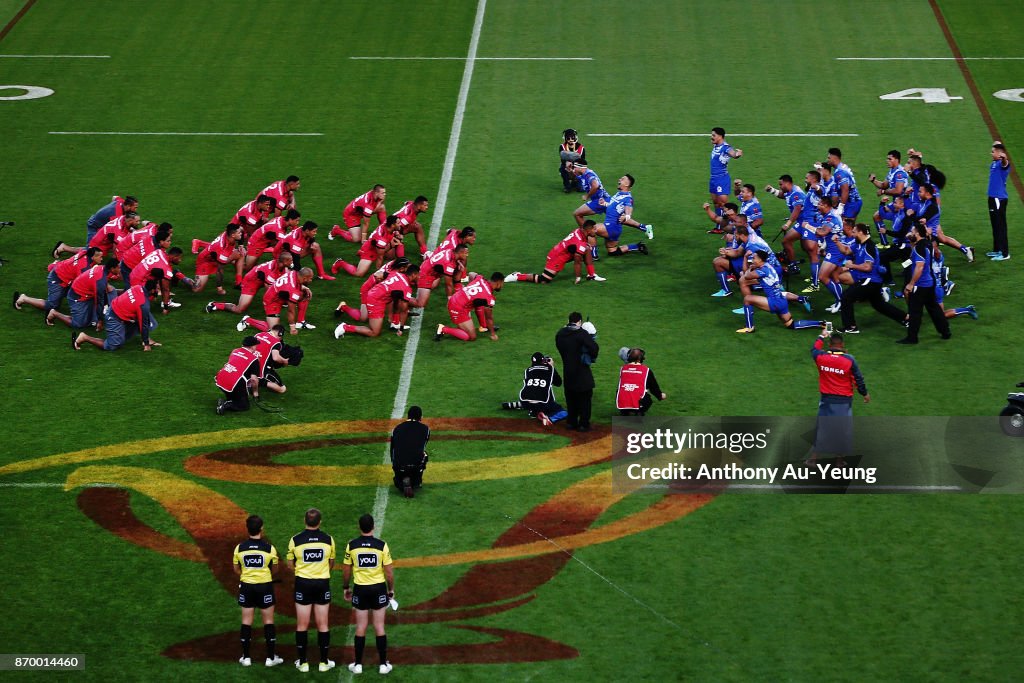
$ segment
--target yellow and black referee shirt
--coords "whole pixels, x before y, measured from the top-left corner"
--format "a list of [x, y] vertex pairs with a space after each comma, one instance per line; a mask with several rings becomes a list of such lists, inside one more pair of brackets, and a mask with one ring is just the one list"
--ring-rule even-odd
[[249, 539], [237, 545], [234, 550], [233, 563], [241, 567], [241, 582], [251, 584], [267, 583], [272, 582], [271, 565], [279, 561], [278, 553], [272, 544], [262, 539]]
[[346, 546], [343, 561], [344, 565], [353, 565], [353, 583], [359, 585], [371, 585], [385, 582], [384, 565], [392, 565], [392, 558], [387, 543], [380, 539], [370, 536], [360, 536], [350, 541]]
[[330, 579], [330, 562], [336, 558], [336, 548], [335, 543], [331, 536], [322, 531], [307, 529], [290, 539], [286, 559], [295, 562], [295, 577], [311, 579]]

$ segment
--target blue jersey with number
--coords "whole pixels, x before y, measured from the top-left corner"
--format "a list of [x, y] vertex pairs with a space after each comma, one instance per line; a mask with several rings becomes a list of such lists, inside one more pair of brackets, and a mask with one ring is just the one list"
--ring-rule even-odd
[[769, 255], [766, 263], [781, 272], [782, 268], [781, 264], [769, 245], [764, 239], [755, 232], [748, 229], [748, 234], [747, 241], [744, 247], [747, 259], [752, 259], [752, 255], [758, 251], [766, 251]]
[[794, 186], [792, 190], [785, 196], [787, 207], [791, 214], [797, 207], [801, 207], [801, 214], [798, 220], [802, 222], [805, 218], [806, 210], [804, 206], [805, 200], [805, 193], [799, 188]]
[[619, 224], [623, 220], [625, 213], [625, 208], [633, 206], [633, 199], [630, 191], [619, 191], [611, 198], [605, 210], [605, 224]]
[[747, 225], [749, 226], [756, 220], [763, 220], [763, 215], [762, 208], [758, 199], [755, 197], [749, 201], [741, 203], [739, 212], [747, 217]]
[[886, 181], [890, 189], [894, 189], [898, 183], [903, 183], [905, 190], [909, 185], [910, 181], [909, 176], [905, 170], [902, 167], [898, 166], [889, 170], [886, 177]]
[[759, 283], [762, 287], [764, 293], [767, 298], [772, 299], [785, 298], [784, 295], [780, 276], [777, 270], [771, 266], [766, 264], [755, 270], [759, 278]]
[[846, 164], [842, 164], [834, 171], [833, 176], [839, 189], [841, 196], [841, 190], [844, 185], [849, 187], [848, 202], [858, 201], [861, 199], [857, 188], [854, 176], [850, 168]]
[[804, 210], [803, 215], [808, 215], [812, 212], [816, 211], [821, 198], [824, 196], [824, 188], [819, 184], [818, 186], [808, 186], [805, 191]]
[[591, 197], [590, 200], [593, 201], [600, 199], [609, 200], [610, 196], [604, 188], [599, 176], [592, 170], [588, 168], [583, 175], [579, 177], [579, 184], [582, 192], [590, 192], [592, 183], [596, 180], [599, 188]]
[[821, 185], [823, 196], [831, 198], [832, 197], [839, 197], [839, 189], [834, 177], [833, 177], [826, 181], [823, 179]]
[[711, 178], [726, 176], [728, 175], [728, 163], [731, 158], [729, 153], [733, 148], [724, 140], [721, 144], [713, 145], [710, 160], [710, 174]]

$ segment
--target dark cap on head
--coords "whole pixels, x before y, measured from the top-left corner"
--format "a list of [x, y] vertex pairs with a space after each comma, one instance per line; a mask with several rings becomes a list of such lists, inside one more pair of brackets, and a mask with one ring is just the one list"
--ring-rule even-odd
[[541, 363], [545, 360], [546, 356], [541, 352], [535, 352], [531, 358], [531, 362], [535, 364]]

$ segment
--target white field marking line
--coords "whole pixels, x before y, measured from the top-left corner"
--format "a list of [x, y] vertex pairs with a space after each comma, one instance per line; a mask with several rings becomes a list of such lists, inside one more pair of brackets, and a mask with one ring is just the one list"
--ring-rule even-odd
[[[593, 61], [592, 57], [473, 57], [474, 61]], [[445, 60], [457, 61], [462, 60], [467, 60], [467, 57], [427, 57], [405, 56], [352, 56], [348, 59], [355, 60], [379, 60], [402, 61]]]
[[[429, 248], [435, 247], [442, 222], [456, 157], [467, 100], [486, 7], [486, 0], [479, 0], [460, 87], [435, 207], [427, 242]], [[403, 357], [398, 386], [391, 415], [391, 419], [401, 419], [405, 414], [412, 377], [416, 352], [421, 334], [423, 314], [413, 319]], [[374, 518], [377, 537], [383, 528], [391, 484], [385, 482], [377, 487], [372, 514]], [[390, 447], [386, 447], [383, 462], [386, 466], [390, 461]], [[347, 672], [351, 681], [353, 677], [346, 667], [339, 671], [339, 682]], [[348, 630], [348, 640], [352, 640], [355, 632], [354, 623]]]
[[259, 136], [264, 137], [275, 136], [298, 137], [323, 136], [323, 133], [258, 132], [138, 132], [93, 131], [49, 131], [50, 135], [89, 135], [112, 136]]
[[0, 58], [71, 58], [94, 59], [106, 59], [110, 58], [110, 55], [80, 55], [58, 54], [40, 54], [36, 55], [14, 54], [0, 54]]
[[[728, 137], [846, 137], [858, 137], [860, 134], [850, 133], [729, 133]], [[701, 133], [584, 133], [590, 137], [697, 137], [710, 138], [710, 133]]]
[[[836, 57], [835, 61], [956, 61], [957, 57]], [[982, 60], [991, 61], [1014, 60], [1024, 60], [1024, 57], [963, 57], [964, 60]]]

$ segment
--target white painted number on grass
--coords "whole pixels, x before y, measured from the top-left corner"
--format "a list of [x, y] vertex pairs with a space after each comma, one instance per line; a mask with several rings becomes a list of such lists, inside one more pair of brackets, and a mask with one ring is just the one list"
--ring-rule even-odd
[[[26, 100], [43, 98], [52, 95], [54, 91], [45, 87], [37, 86], [11, 85], [0, 85], [0, 101]], [[25, 91], [17, 95], [5, 95], [4, 92], [8, 90], [20, 90]]]
[[954, 96], [950, 96], [945, 88], [909, 88], [899, 91], [882, 95], [878, 99], [885, 100], [920, 100], [926, 103], [948, 103], [954, 100], [962, 100], [962, 97]]
[[1011, 102], [1019, 102], [1024, 103], [1024, 88], [1019, 88], [1017, 89], [1011, 89], [1001, 90], [994, 93], [994, 97]]

